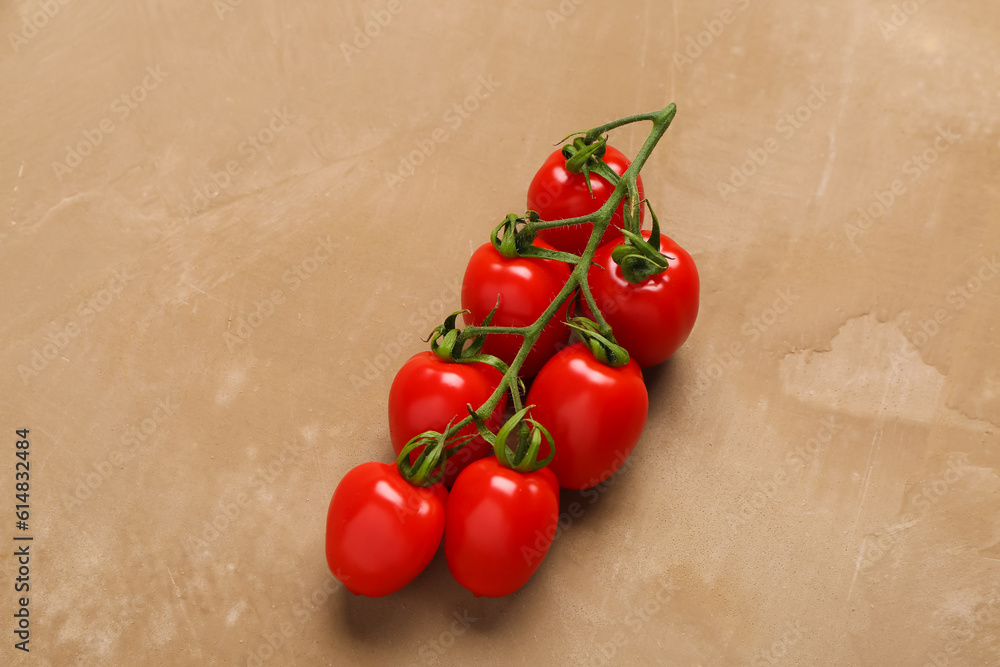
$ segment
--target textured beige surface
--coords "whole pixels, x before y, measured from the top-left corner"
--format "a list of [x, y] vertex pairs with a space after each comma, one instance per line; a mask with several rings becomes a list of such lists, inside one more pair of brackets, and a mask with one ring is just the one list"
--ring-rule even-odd
[[[0, 285], [0, 540], [13, 544], [14, 428], [31, 428], [31, 655], [13, 649], [13, 545], [1, 549], [0, 663], [45, 665], [654, 664], [685, 665], [1000, 665], [1000, 338], [999, 7], [991, 2], [596, 2], [153, 2], [96, 3], [18, 0], [0, 4]], [[475, 599], [453, 582], [440, 555], [413, 585], [383, 600], [356, 599], [329, 578], [322, 550], [326, 506], [340, 476], [359, 462], [390, 458], [385, 413], [389, 381], [443, 311], [458, 307], [457, 286], [470, 250], [504, 214], [521, 209], [528, 180], [561, 136], [625, 115], [658, 108], [677, 102], [678, 118], [644, 171], [645, 188], [671, 235], [692, 252], [702, 275], [702, 312], [692, 337], [671, 362], [650, 374], [650, 422], [626, 472], [599, 495], [563, 497], [582, 506], [529, 586], [505, 600]], [[640, 127], [615, 132], [612, 142], [633, 154], [646, 132]], [[345, 51], [366, 24], [375, 36]]]

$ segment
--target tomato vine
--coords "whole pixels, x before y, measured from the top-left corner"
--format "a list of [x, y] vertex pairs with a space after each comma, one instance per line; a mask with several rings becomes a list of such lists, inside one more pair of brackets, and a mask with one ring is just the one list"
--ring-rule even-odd
[[[616, 367], [628, 362], [628, 352], [616, 345], [612, 329], [599, 308], [587, 278], [598, 247], [619, 205], [626, 199], [624, 241], [613, 256], [629, 282], [638, 282], [667, 269], [668, 260], [660, 251], [658, 221], [650, 208], [654, 230], [648, 243], [641, 234], [641, 201], [637, 181], [642, 168], [675, 117], [677, 107], [673, 103], [658, 111], [633, 115], [566, 137], [574, 140], [563, 149], [569, 171], [582, 174], [589, 180], [591, 171], [615, 185], [612, 193], [595, 213], [557, 220], [542, 220], [531, 210], [524, 217], [509, 215], [492, 233], [491, 242], [504, 257], [535, 257], [565, 262], [573, 266], [568, 281], [534, 322], [525, 326], [493, 326], [488, 321], [458, 330], [456, 312], [432, 333], [432, 350], [444, 360], [459, 363], [488, 362], [504, 375], [489, 399], [475, 409], [468, 405], [469, 415], [448, 425], [442, 432], [428, 431], [413, 438], [400, 452], [396, 464], [401, 475], [415, 486], [429, 486], [441, 480], [446, 459], [460, 450], [470, 436], [457, 436], [468, 424], [475, 424], [481, 436], [493, 446], [499, 460], [520, 471], [540, 470], [552, 457], [552, 447], [545, 459], [536, 462], [542, 438], [552, 441], [547, 432], [527, 416], [527, 409], [522, 405], [519, 372], [534, 344], [560, 308], [578, 291], [594, 319], [591, 324], [578, 317], [571, 322], [602, 362]], [[605, 152], [607, 132], [632, 123], [650, 121], [653, 127], [630, 165], [619, 178], [600, 158]], [[532, 246], [539, 231], [586, 223], [594, 225], [585, 249], [579, 255]], [[490, 335], [517, 335], [523, 338], [519, 351], [508, 365], [494, 356], [480, 354], [484, 338]], [[509, 391], [516, 415], [495, 435], [484, 425]], [[511, 450], [505, 442], [516, 427], [519, 445]], [[411, 452], [422, 447], [419, 456], [411, 461]]]

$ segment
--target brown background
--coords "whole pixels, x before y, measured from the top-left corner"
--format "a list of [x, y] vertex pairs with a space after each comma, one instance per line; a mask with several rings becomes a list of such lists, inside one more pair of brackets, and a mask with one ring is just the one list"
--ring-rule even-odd
[[[17, 0], [0, 6], [0, 282], [3, 286], [0, 359], [2, 539], [13, 545], [14, 428], [31, 428], [31, 655], [12, 649], [14, 548], [2, 548], [2, 657], [17, 664], [378, 665], [388, 664], [1000, 665], [1000, 418], [998, 228], [1000, 8], [994, 3], [892, 2], [459, 2], [343, 3], [210, 2], [44, 3]], [[693, 254], [702, 276], [702, 311], [693, 335], [672, 361], [650, 374], [651, 418], [630, 466], [599, 499], [574, 518], [529, 586], [505, 600], [475, 599], [451, 579], [441, 556], [407, 589], [383, 599], [356, 599], [330, 580], [323, 555], [324, 513], [339, 478], [361, 461], [390, 459], [385, 413], [389, 382], [442, 312], [458, 308], [457, 285], [470, 252], [505, 213], [522, 210], [527, 182], [561, 136], [625, 115], [659, 108], [676, 101], [679, 116], [644, 171], [646, 191], [671, 235]], [[647, 128], [614, 132], [613, 143], [634, 154]], [[428, 156], [418, 152], [439, 127], [449, 134]], [[374, 36], [345, 51], [367, 24]], [[421, 164], [389, 184], [408, 159]], [[859, 227], [861, 206], [878, 215]]]

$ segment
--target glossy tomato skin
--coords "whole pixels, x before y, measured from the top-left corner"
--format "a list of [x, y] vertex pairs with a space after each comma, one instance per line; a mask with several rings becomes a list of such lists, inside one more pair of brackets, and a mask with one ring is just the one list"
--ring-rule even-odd
[[[397, 456], [412, 437], [429, 430], [443, 431], [451, 421], [458, 421], [468, 415], [466, 407], [469, 403], [476, 409], [487, 401], [502, 379], [502, 374], [490, 365], [481, 363], [455, 363], [443, 361], [430, 351], [425, 351], [412, 356], [396, 374], [390, 389], [388, 403], [388, 418], [391, 442]], [[443, 482], [450, 487], [461, 470], [473, 461], [492, 453], [492, 446], [480, 437], [476, 437], [446, 462]], [[487, 424], [494, 433], [502, 426], [506, 402], [506, 396], [498, 404]], [[469, 425], [458, 434], [471, 435], [477, 432], [475, 425]], [[415, 461], [422, 448], [417, 448], [411, 454], [411, 461]]]
[[[595, 359], [584, 343], [574, 343], [551, 359], [536, 377], [527, 396], [525, 405], [533, 405], [530, 415], [550, 431], [556, 450], [555, 457], [548, 466], [556, 476], [562, 488], [585, 489], [602, 482], [617, 471], [631, 453], [640, 437], [648, 414], [648, 396], [640, 368], [633, 359], [620, 368], [612, 368]], [[548, 454], [547, 446], [543, 444], [542, 457]]]
[[537, 570], [549, 548], [557, 527], [559, 507], [559, 488], [555, 477], [548, 468], [532, 473], [519, 473], [504, 467], [493, 456], [475, 462], [468, 466], [455, 482], [446, 512], [445, 553], [449, 568], [457, 582], [477, 596], [502, 597], [518, 591]]
[[[571, 272], [570, 266], [564, 262], [534, 258], [506, 258], [490, 244], [486, 243], [475, 251], [468, 264], [462, 286], [462, 308], [471, 311], [463, 316], [467, 324], [481, 325], [500, 297], [500, 304], [490, 325], [519, 327], [533, 324], [552, 301], [568, 280]], [[532, 377], [569, 337], [569, 329], [563, 324], [568, 306], [564, 303], [544, 329], [526, 359], [519, 373], [521, 377]], [[524, 339], [515, 335], [489, 334], [481, 353], [495, 355], [508, 364], [512, 363]], [[551, 250], [552, 246], [536, 239], [533, 245]]]
[[[586, 180], [583, 175], [569, 172], [566, 168], [566, 160], [560, 149], [552, 153], [535, 175], [528, 189], [527, 209], [536, 211], [542, 220], [549, 221], [576, 217], [597, 211], [609, 198], [615, 189], [605, 178], [591, 173], [592, 196], [588, 190]], [[579, 225], [541, 230], [538, 237], [560, 250], [578, 254], [583, 252], [593, 229], [592, 222]], [[603, 160], [620, 176], [632, 164], [627, 157], [615, 148], [608, 146]], [[613, 215], [612, 219], [599, 244], [603, 245], [620, 236], [619, 230], [624, 226], [623, 215], [624, 200]], [[637, 180], [640, 201], [644, 195], [641, 176]], [[640, 208], [640, 216], [644, 215]]]
[[372, 462], [356, 466], [344, 476], [334, 493], [328, 511], [326, 534], [326, 558], [331, 571], [353, 594], [374, 597], [385, 596], [398, 590], [410, 582], [430, 563], [442, 540], [448, 492], [441, 483], [424, 489], [412, 486], [399, 475], [395, 465]]
[[[628, 283], [611, 257], [612, 251], [624, 241], [619, 239], [598, 249], [588, 275], [588, 279], [597, 304], [610, 325], [619, 344], [625, 348], [641, 367], [645, 368], [661, 363], [674, 354], [686, 340], [693, 329], [699, 308], [700, 280], [694, 261], [686, 251], [665, 235], [661, 235], [661, 251], [668, 259], [669, 265], [666, 271], [637, 284]], [[648, 239], [650, 234], [648, 230], [642, 233]]]

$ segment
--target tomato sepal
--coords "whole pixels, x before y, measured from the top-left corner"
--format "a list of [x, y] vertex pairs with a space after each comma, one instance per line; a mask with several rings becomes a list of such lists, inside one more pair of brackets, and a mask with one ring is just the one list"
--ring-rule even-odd
[[668, 259], [660, 250], [660, 228], [658, 220], [652, 207], [647, 200], [642, 200], [650, 210], [652, 221], [652, 230], [649, 241], [643, 238], [641, 232], [635, 232], [628, 228], [621, 230], [626, 241], [612, 250], [612, 258], [621, 268], [622, 274], [626, 281], [632, 284], [639, 284], [652, 276], [665, 272], [669, 267]]
[[[411, 438], [397, 456], [396, 465], [401, 477], [414, 486], [428, 487], [443, 481], [447, 459], [459, 451], [469, 442], [477, 437], [475, 434], [462, 436], [445, 437], [453, 422], [450, 422], [444, 432], [426, 431]], [[410, 453], [419, 447], [424, 447], [416, 459], [411, 462]]]
[[532, 231], [523, 231], [523, 226], [530, 222], [536, 222], [540, 220], [538, 213], [529, 210], [524, 218], [515, 214], [508, 214], [502, 222], [493, 229], [490, 235], [490, 242], [499, 253], [507, 259], [511, 259], [521, 256], [521, 252], [525, 250], [531, 246], [537, 234]]
[[528, 210], [523, 217], [512, 214], [508, 214], [505, 219], [492, 232], [490, 238], [492, 244], [501, 255], [508, 259], [519, 258], [534, 258], [555, 260], [575, 265], [580, 261], [580, 257], [576, 254], [539, 247], [533, 244], [538, 234], [536, 229], [527, 225], [541, 221], [538, 212]]
[[[573, 141], [562, 148], [562, 153], [566, 160], [566, 167], [568, 171], [578, 174], [584, 174], [588, 171], [593, 169], [594, 163], [598, 163], [605, 154], [608, 137], [604, 135], [589, 144], [583, 136], [577, 136]], [[613, 179], [608, 179], [612, 184], [617, 185], [618, 177], [615, 173]], [[601, 175], [608, 178], [603, 172]]]
[[[497, 459], [503, 466], [519, 472], [536, 472], [549, 465], [555, 454], [555, 446], [551, 434], [542, 424], [526, 416], [533, 406], [529, 405], [516, 412], [501, 428], [496, 435], [494, 443], [494, 452]], [[507, 439], [516, 428], [517, 430], [518, 444], [515, 452], [507, 446]], [[549, 453], [547, 457], [538, 461], [543, 436], [549, 445]]]
[[627, 365], [630, 359], [628, 351], [617, 343], [611, 330], [602, 331], [596, 322], [586, 317], [574, 317], [564, 323], [578, 333], [583, 342], [597, 360], [606, 365], [615, 368]]
[[459, 350], [464, 346], [458, 345], [461, 331], [457, 326], [457, 317], [467, 311], [455, 311], [445, 319], [444, 323], [433, 330], [428, 339], [433, 353], [443, 361], [451, 362], [456, 361], [455, 355], [456, 345]]
[[[485, 343], [486, 333], [477, 334], [470, 336], [457, 327], [457, 316], [468, 313], [468, 309], [454, 312], [448, 316], [443, 324], [433, 330], [429, 339], [431, 350], [437, 357], [443, 361], [451, 363], [485, 363], [495, 368], [502, 374], [506, 374], [509, 367], [506, 363], [494, 355], [480, 354]], [[482, 326], [488, 327], [499, 306], [500, 300], [498, 295], [496, 305], [485, 318]], [[467, 344], [471, 337], [471, 344]]]

